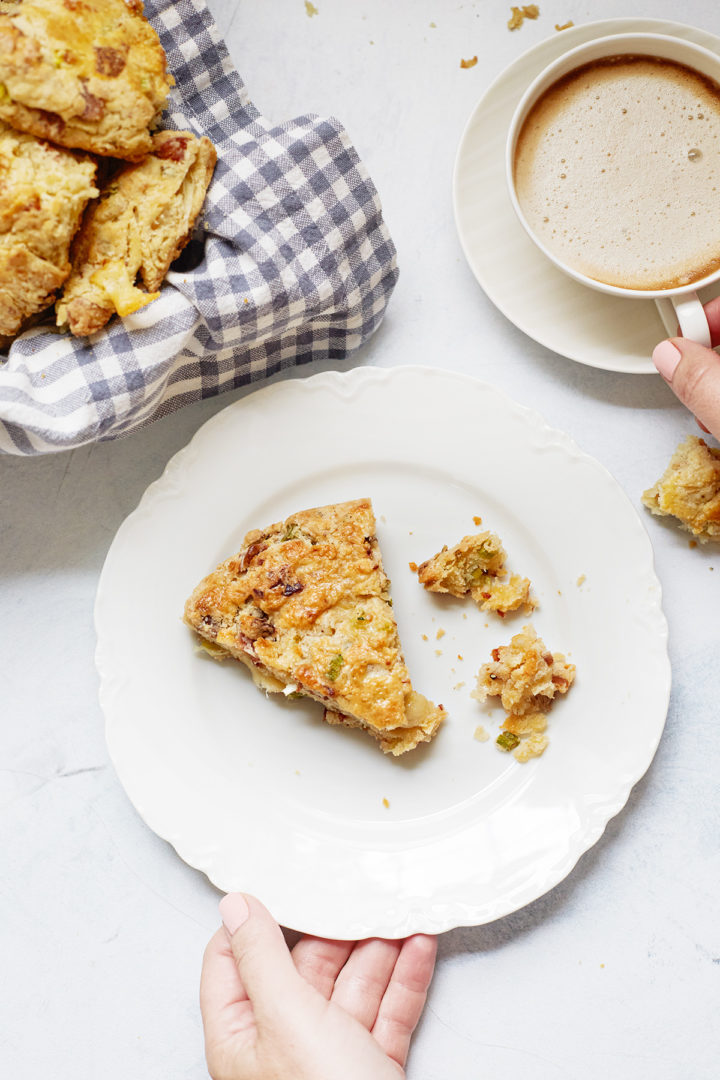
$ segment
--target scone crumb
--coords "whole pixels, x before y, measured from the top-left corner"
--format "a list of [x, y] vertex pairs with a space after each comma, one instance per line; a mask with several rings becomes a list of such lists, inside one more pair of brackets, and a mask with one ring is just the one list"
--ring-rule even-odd
[[701, 437], [690, 435], [675, 450], [663, 475], [654, 486], [643, 493], [642, 502], [653, 514], [672, 516], [702, 544], [709, 540], [720, 541], [720, 449], [711, 447]]
[[585, 574], [581, 574], [577, 579], [576, 584], [579, 588], [580, 587], [584, 584], [586, 580], [586, 576]]
[[454, 690], [458, 690], [462, 689], [466, 685], [465, 681], [461, 681], [457, 683], [456, 683], [453, 688]]
[[476, 526], [480, 526], [482, 523], [482, 517], [478, 515], [474, 515], [472, 520], [475, 525]]
[[422, 634], [422, 639], [423, 641], [427, 641], [429, 640], [427, 634]]
[[468, 69], [474, 67], [478, 62], [478, 58], [476, 54], [475, 56], [468, 60], [462, 59], [460, 61], [460, 69]]
[[414, 573], [416, 573], [418, 568], [417, 564], [414, 561], [410, 561], [408, 565], [409, 565], [409, 569]]
[[482, 725], [478, 725], [475, 729], [474, 734], [474, 739], [480, 742], [486, 742], [489, 740], [490, 736], [486, 729]]
[[306, 13], [308, 17], [312, 17], [320, 13], [318, 9], [310, 0], [305, 0], [305, 7]]
[[382, 801], [382, 805], [386, 808], [390, 808], [390, 802], [385, 796]]
[[506, 564], [506, 554], [498, 535], [485, 531], [477, 534], [465, 536], [451, 548], [446, 545], [430, 558], [421, 563], [417, 570], [419, 582], [430, 592], [448, 594], [459, 598], [470, 597], [483, 610], [496, 612], [501, 619], [507, 612], [523, 608], [529, 613], [538, 605], [532, 593], [530, 580], [515, 573], [509, 573]]
[[436, 635], [436, 640], [440, 640], [445, 634], [446, 631], [442, 628], [438, 628]]
[[694, 549], [698, 546], [697, 541], [693, 540], [689, 540], [688, 545], [690, 549]]
[[557, 696], [567, 693], [575, 678], [575, 666], [567, 662], [563, 654], [550, 652], [531, 626], [527, 626], [510, 640], [510, 645], [493, 648], [491, 661], [480, 668], [476, 689], [470, 696], [482, 702], [488, 697], [499, 697], [507, 714], [496, 742], [499, 749], [506, 752], [512, 751], [519, 762], [525, 762], [542, 754], [548, 745], [547, 729], [547, 714]]
[[572, 20], [568, 20], [567, 22], [561, 25], [557, 24], [554, 25], [554, 29], [559, 32], [570, 28], [574, 26], [574, 22]]
[[524, 763], [533, 758], [541, 756], [546, 748], [549, 740], [546, 735], [537, 734], [531, 736], [525, 740], [514, 750], [513, 755], [517, 761]]
[[513, 31], [520, 28], [526, 18], [532, 20], [537, 19], [540, 13], [539, 7], [534, 4], [519, 7], [515, 6], [511, 6], [511, 17], [507, 24], [509, 30]]
[[443, 655], [443, 651], [440, 649], [436, 649], [435, 651], [435, 655], [437, 656], [441, 656]]
[[457, 654], [457, 659], [461, 661], [465, 659], [464, 658], [462, 654]]

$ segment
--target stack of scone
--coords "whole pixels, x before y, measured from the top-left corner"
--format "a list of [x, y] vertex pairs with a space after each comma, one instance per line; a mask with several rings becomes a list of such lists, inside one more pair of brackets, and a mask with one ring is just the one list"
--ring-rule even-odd
[[209, 140], [186, 131], [152, 131], [172, 84], [161, 42], [144, 16], [141, 0], [21, 0], [0, 3], [0, 335], [14, 337], [30, 319], [55, 302], [56, 324], [81, 337], [101, 329], [114, 314], [127, 315], [155, 299], [168, 268], [187, 242], [204, 200], [217, 155]]

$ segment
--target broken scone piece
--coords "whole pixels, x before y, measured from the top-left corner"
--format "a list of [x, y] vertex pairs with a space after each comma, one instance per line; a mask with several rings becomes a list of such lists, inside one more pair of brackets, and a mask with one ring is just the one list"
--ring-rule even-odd
[[70, 245], [86, 204], [99, 193], [94, 185], [96, 164], [88, 158], [17, 132], [0, 121], [0, 306], [0, 334], [10, 336], [18, 332], [27, 318], [45, 309], [71, 272], [69, 257]]
[[643, 493], [642, 502], [653, 514], [673, 516], [700, 541], [720, 540], [720, 450], [709, 447], [702, 438], [692, 435], [677, 447], [664, 474], [654, 486]]
[[465, 536], [454, 548], [443, 547], [441, 551], [417, 568], [418, 580], [430, 591], [461, 597], [468, 595], [484, 610], [497, 612], [502, 618], [505, 613], [523, 607], [528, 614], [538, 605], [531, 593], [530, 580], [513, 573], [506, 582], [508, 572], [505, 565], [506, 555], [500, 540], [494, 533], [487, 531], [471, 536]]
[[[75, 336], [85, 336], [100, 330], [114, 314], [129, 315], [159, 296], [159, 290], [167, 270], [189, 239], [194, 222], [201, 209], [216, 160], [215, 148], [206, 137], [198, 138], [189, 132], [164, 130], [153, 136], [151, 153], [141, 163], [125, 165], [105, 186], [97, 203], [89, 208], [73, 246], [71, 258], [74, 267], [56, 307], [57, 326], [67, 326]], [[135, 284], [139, 276], [145, 289]]]
[[165, 54], [157, 34], [144, 17], [142, 0], [25, 0], [0, 7], [0, 117], [16, 129], [70, 148], [78, 148], [102, 155], [137, 161], [151, 150], [149, 128], [165, 104], [171, 82], [167, 74]]
[[547, 723], [546, 715], [557, 696], [567, 693], [575, 678], [575, 666], [567, 662], [563, 654], [550, 652], [532, 626], [528, 625], [519, 633], [511, 638], [509, 645], [492, 649], [492, 661], [483, 665], [478, 676], [477, 687], [471, 696], [482, 702], [489, 697], [499, 697], [502, 705], [508, 714], [496, 742], [501, 750], [514, 750], [514, 755], [520, 762], [542, 754], [548, 743], [545, 733]]
[[185, 622], [215, 648], [247, 664], [261, 689], [307, 696], [324, 704], [327, 723], [362, 728], [378, 740], [383, 751], [397, 756], [434, 737], [446, 713], [414, 690], [403, 657], [375, 530], [375, 519], [369, 498], [302, 511], [265, 529], [249, 532], [239, 553], [226, 561], [200, 583], [185, 605]]

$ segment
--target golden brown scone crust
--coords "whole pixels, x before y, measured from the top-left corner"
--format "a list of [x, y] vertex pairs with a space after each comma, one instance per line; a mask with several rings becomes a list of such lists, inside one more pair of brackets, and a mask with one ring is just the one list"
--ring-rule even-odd
[[18, 132], [0, 122], [0, 334], [9, 336], [17, 333], [28, 317], [46, 308], [70, 273], [69, 251], [71, 242], [87, 202], [98, 194], [94, 181], [96, 169], [94, 161]]
[[21, 0], [16, 5], [5, 5], [0, 13], [0, 118], [15, 128], [68, 147], [84, 149], [102, 155], [137, 161], [150, 150], [149, 127], [163, 107], [170, 87], [164, 53], [157, 34], [144, 17], [141, 0]]
[[202, 581], [185, 604], [185, 620], [197, 633], [277, 682], [275, 688], [290, 687], [325, 704], [328, 722], [362, 727], [378, 738], [383, 749], [396, 755], [433, 736], [445, 714], [442, 706], [434, 706], [413, 690], [403, 657], [389, 595], [389, 582], [383, 570], [370, 500], [363, 499], [302, 511], [282, 522], [248, 533], [241, 551]]
[[[198, 138], [189, 132], [161, 131], [152, 137], [152, 153], [141, 162], [124, 166], [103, 188], [100, 200], [89, 208], [73, 246], [71, 256], [73, 268], [56, 308], [58, 326], [68, 325], [73, 335], [86, 336], [102, 328], [113, 314], [128, 315], [156, 298], [166, 272], [189, 238], [195, 221], [200, 212], [216, 161], [216, 150], [206, 137]], [[139, 275], [146, 290], [135, 286]]]
[[709, 447], [702, 438], [691, 435], [677, 447], [662, 478], [652, 487], [643, 493], [642, 502], [653, 513], [660, 516], [667, 515], [673, 516], [700, 541], [720, 540], [720, 450]]
[[452, 548], [444, 546], [440, 552], [420, 565], [417, 570], [419, 580], [429, 591], [448, 594], [458, 597], [470, 596], [484, 610], [494, 611], [501, 615], [522, 607], [529, 613], [538, 604], [530, 592], [531, 586], [530, 580], [514, 573], [507, 582], [506, 555], [499, 537], [491, 532], [486, 531], [475, 535], [466, 536]]

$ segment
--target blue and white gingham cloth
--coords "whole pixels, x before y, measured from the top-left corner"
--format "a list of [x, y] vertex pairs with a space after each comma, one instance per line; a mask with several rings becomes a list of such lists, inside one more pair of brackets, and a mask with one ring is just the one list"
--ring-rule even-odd
[[145, 12], [161, 38], [176, 83], [161, 125], [207, 135], [216, 147], [219, 157], [202, 216], [206, 236], [204, 261], [190, 273], [171, 271], [158, 299], [128, 318], [114, 320], [90, 339], [75, 339], [42, 326], [27, 331], [13, 342], [6, 361], [0, 360], [0, 452], [29, 455], [70, 449], [92, 441], [113, 439], [194, 401], [267, 377], [278, 371], [316, 359], [340, 359], [362, 344], [380, 323], [397, 278], [396, 251], [383, 220], [377, 191], [342, 126], [334, 119], [308, 115], [273, 127], [252, 105], [203, 0], [146, 0]]

